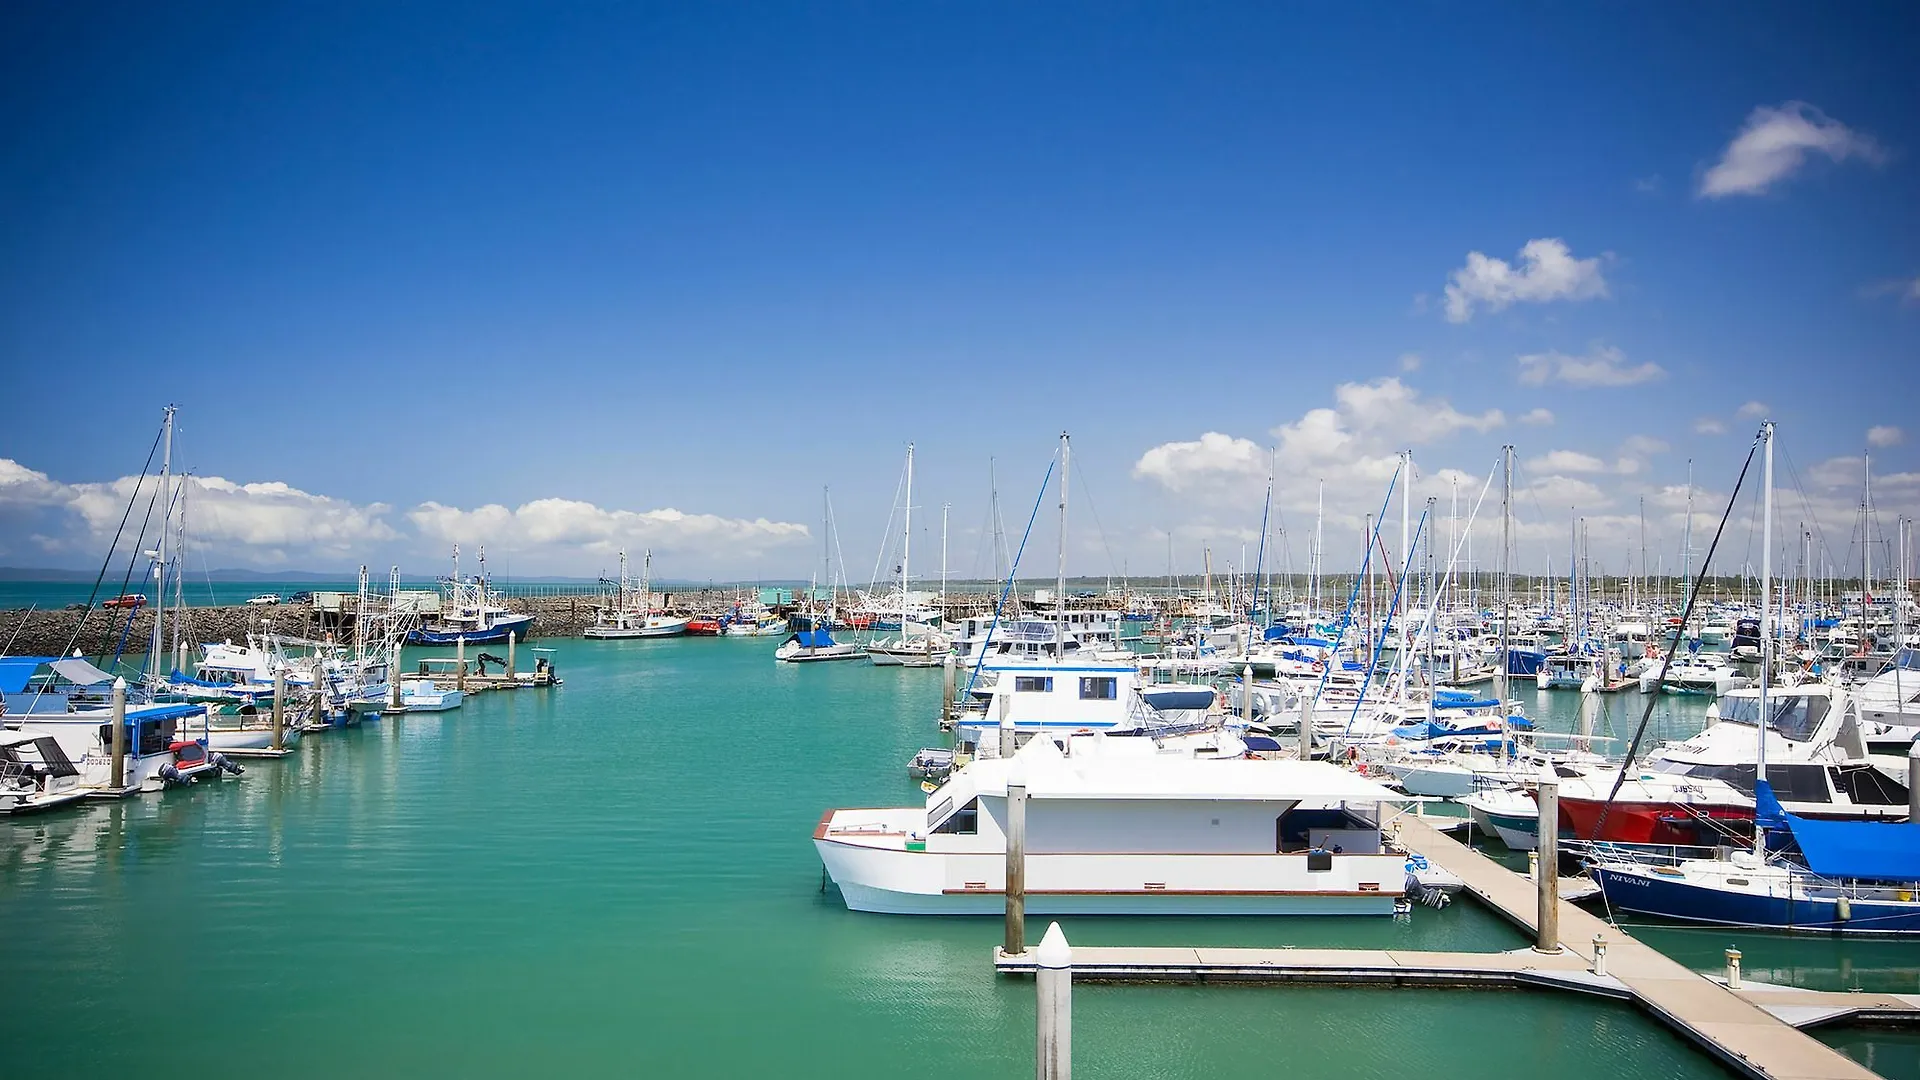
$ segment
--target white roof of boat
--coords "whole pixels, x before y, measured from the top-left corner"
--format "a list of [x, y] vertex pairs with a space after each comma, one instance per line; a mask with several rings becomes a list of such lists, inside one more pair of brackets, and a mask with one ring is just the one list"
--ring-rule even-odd
[[[1081, 799], [1265, 801], [1297, 800], [1371, 802], [1404, 798], [1376, 782], [1328, 763], [1247, 759], [1215, 760], [1187, 757], [1109, 757], [1096, 754], [1064, 757], [1057, 753], [1029, 753], [1031, 746], [1052, 746], [1051, 740], [1037, 739], [1011, 759], [978, 760], [964, 769], [976, 794], [1005, 797], [1009, 776], [1017, 768], [1031, 798]], [[938, 791], [929, 806], [940, 799]]]

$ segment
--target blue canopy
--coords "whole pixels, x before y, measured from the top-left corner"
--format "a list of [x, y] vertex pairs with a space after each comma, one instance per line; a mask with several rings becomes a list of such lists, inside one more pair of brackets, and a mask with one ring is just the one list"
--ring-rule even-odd
[[1920, 880], [1920, 823], [1822, 820], [1805, 818], [1785, 812], [1775, 797], [1770, 784], [1763, 780], [1756, 785], [1756, 818], [1763, 824], [1773, 828], [1788, 827], [1812, 871], [1825, 877], [1907, 882]]
[[207, 707], [199, 704], [174, 704], [128, 709], [127, 721], [130, 725], [148, 721], [179, 719], [204, 715]]
[[814, 648], [831, 646], [835, 644], [829, 631], [825, 629], [812, 629], [798, 632], [794, 636], [802, 646]]
[[1434, 705], [1436, 709], [1491, 708], [1496, 707], [1501, 703], [1494, 699], [1459, 698], [1442, 695], [1436, 695]]
[[22, 692], [40, 667], [58, 658], [44, 657], [20, 656], [22, 657], [0, 657], [0, 693], [15, 694]]

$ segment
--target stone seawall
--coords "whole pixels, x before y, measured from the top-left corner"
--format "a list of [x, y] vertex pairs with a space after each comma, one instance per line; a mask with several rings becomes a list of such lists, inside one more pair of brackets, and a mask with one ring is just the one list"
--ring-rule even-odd
[[[145, 653], [152, 631], [152, 610], [144, 608], [134, 613], [130, 632], [127, 611], [97, 608], [90, 612], [59, 610], [0, 610], [0, 653], [15, 655], [64, 655], [76, 649], [89, 656]], [[256, 607], [248, 605], [188, 607], [184, 635], [192, 643], [226, 640], [243, 641], [249, 632], [269, 631], [298, 637], [321, 638], [329, 629], [307, 603]], [[594, 621], [596, 596], [586, 595], [501, 598], [501, 603], [513, 611], [534, 613], [533, 637], [576, 637]], [[666, 598], [673, 610], [687, 612], [731, 610], [732, 592], [701, 591], [674, 594]], [[170, 613], [167, 640], [172, 641], [172, 617]]]

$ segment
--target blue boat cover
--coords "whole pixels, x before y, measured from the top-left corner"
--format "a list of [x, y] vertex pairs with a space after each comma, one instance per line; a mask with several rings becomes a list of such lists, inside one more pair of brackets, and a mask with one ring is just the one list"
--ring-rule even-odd
[[147, 721], [188, 718], [204, 715], [207, 706], [199, 704], [177, 704], [128, 709], [127, 720], [129, 724]]
[[1434, 703], [1436, 709], [1489, 708], [1496, 707], [1500, 704], [1498, 700], [1492, 699], [1458, 698], [1437, 694]]
[[835, 644], [829, 631], [825, 629], [811, 629], [798, 632], [795, 636], [802, 646], [814, 648], [831, 646]]
[[1804, 818], [1784, 811], [1766, 780], [1756, 785], [1756, 817], [1767, 826], [1777, 828], [1784, 824], [1791, 832], [1813, 872], [1831, 878], [1907, 882], [1920, 881], [1920, 823], [1822, 820]]
[[15, 694], [22, 692], [27, 686], [36, 671], [43, 665], [50, 663], [57, 658], [45, 657], [19, 656], [21, 657], [0, 657], [0, 692]]

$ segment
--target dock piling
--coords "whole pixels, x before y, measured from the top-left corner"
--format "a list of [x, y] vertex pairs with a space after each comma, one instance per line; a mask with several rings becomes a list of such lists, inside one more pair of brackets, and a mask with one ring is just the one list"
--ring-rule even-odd
[[1920, 741], [1916, 741], [1909, 749], [1907, 768], [1908, 802], [1909, 821], [1920, 823]]
[[1303, 691], [1299, 695], [1300, 704], [1298, 721], [1299, 727], [1298, 745], [1299, 749], [1299, 759], [1303, 761], [1310, 760], [1312, 755], [1314, 702], [1312, 696]]
[[1036, 1080], [1071, 1080], [1071, 1006], [1072, 956], [1071, 949], [1058, 923], [1050, 924], [1036, 952], [1037, 1035], [1036, 1052]]
[[1726, 964], [1726, 981], [1729, 989], [1738, 990], [1742, 988], [1741, 975], [1741, 964], [1742, 954], [1739, 949], [1731, 947], [1725, 950]]
[[1556, 781], [1544, 780], [1538, 786], [1536, 797], [1539, 805], [1539, 820], [1538, 859], [1536, 870], [1538, 902], [1536, 950], [1542, 952], [1559, 952], [1559, 917], [1558, 802]]
[[286, 677], [284, 668], [276, 666], [274, 673], [273, 703], [271, 709], [272, 737], [272, 748], [277, 751], [284, 749]]
[[1241, 711], [1243, 724], [1250, 727], [1253, 721], [1253, 674], [1251, 665], [1243, 666], [1241, 674], [1242, 707]]
[[1607, 942], [1605, 936], [1597, 934], [1592, 938], [1593, 961], [1592, 972], [1596, 977], [1607, 977], [1606, 962], [1606, 956]]
[[312, 704], [312, 722], [317, 727], [324, 727], [327, 721], [325, 672], [320, 662], [316, 659], [313, 669]]
[[457, 635], [456, 640], [456, 689], [464, 692], [466, 688], [465, 644], [464, 635]]
[[507, 636], [507, 658], [506, 673], [510, 680], [516, 675], [516, 657], [515, 653], [516, 635], [510, 631]]
[[110, 753], [111, 760], [110, 785], [117, 795], [125, 786], [125, 762], [127, 750], [126, 718], [127, 698], [127, 683], [122, 677], [115, 680], [111, 693], [110, 720], [112, 728]]
[[1007, 789], [1008, 815], [1005, 878], [1005, 929], [1004, 952], [1009, 955], [1024, 954], [1025, 854], [1026, 787], [1017, 763], [1009, 775]]
[[943, 725], [952, 717], [957, 687], [957, 664], [955, 655], [950, 654], [943, 660], [943, 673], [941, 707], [939, 722]]
[[388, 704], [389, 710], [396, 713], [403, 711], [401, 675], [401, 645], [396, 641], [391, 647], [391, 657], [389, 665]]
[[1002, 694], [999, 699], [998, 734], [998, 753], [1001, 758], [1011, 757], [1015, 751], [1015, 733], [1010, 718], [1011, 695]]

